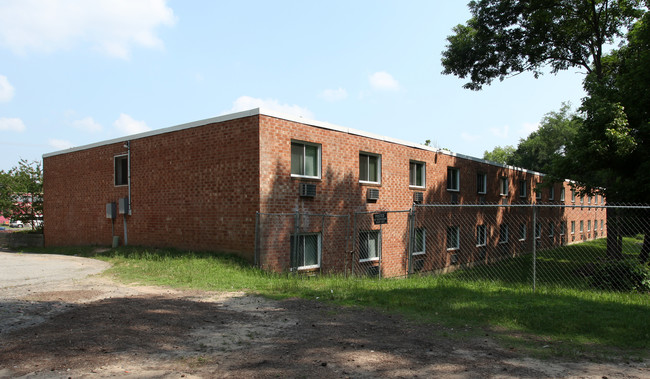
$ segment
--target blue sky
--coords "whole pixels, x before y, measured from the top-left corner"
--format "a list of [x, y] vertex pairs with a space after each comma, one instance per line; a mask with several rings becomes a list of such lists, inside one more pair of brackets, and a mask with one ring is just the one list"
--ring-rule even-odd
[[573, 71], [534, 79], [528, 72], [475, 92], [463, 89], [464, 79], [442, 75], [440, 59], [452, 27], [469, 19], [469, 10], [463, 1], [317, 1], [81, 0], [3, 0], [0, 4], [0, 171], [14, 167], [19, 159], [40, 160], [43, 153], [258, 107], [266, 108], [414, 142], [432, 141], [435, 145], [459, 153], [480, 157], [497, 145], [515, 144], [535, 129], [545, 113], [558, 110], [565, 100], [577, 106], [583, 96], [581, 73]]

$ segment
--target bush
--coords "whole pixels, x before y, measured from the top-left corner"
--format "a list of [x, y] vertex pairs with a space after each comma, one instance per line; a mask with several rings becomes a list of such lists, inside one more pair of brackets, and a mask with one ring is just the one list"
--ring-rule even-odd
[[650, 292], [650, 266], [641, 264], [635, 260], [622, 260], [620, 261], [603, 263], [595, 272], [590, 281], [591, 286], [600, 289], [633, 292], [631, 291], [646, 292]]

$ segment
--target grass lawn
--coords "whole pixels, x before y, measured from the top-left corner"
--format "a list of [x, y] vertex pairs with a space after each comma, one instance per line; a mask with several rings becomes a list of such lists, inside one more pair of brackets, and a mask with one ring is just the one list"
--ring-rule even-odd
[[[417, 276], [406, 279], [345, 278], [338, 276], [305, 277], [263, 272], [236, 257], [214, 253], [199, 253], [131, 247], [111, 250], [95, 255], [92, 248], [64, 248], [30, 249], [30, 251], [90, 256], [111, 262], [114, 266], [107, 272], [126, 282], [220, 291], [244, 291], [273, 298], [301, 297], [350, 306], [366, 306], [402, 314], [417, 321], [447, 326], [459, 331], [449, 338], [479, 337], [487, 334], [496, 338], [506, 347], [513, 347], [537, 356], [588, 357], [596, 359], [619, 358], [646, 359], [650, 346], [650, 294], [599, 291], [580, 284], [569, 276], [586, 263], [569, 258], [574, 245], [540, 254], [538, 261], [538, 284], [534, 294], [529, 280], [512, 269], [522, 267], [520, 260], [531, 260], [525, 256], [491, 265], [487, 276], [476, 270], [441, 276]], [[545, 275], [568, 275], [567, 282], [548, 284]], [[496, 279], [499, 272], [503, 272], [502, 279]]]

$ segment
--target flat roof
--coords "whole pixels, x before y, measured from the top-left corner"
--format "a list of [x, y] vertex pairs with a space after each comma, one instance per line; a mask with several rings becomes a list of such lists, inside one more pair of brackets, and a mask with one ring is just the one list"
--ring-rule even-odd
[[263, 108], [255, 108], [248, 110], [224, 115], [169, 127], [157, 129], [141, 133], [116, 138], [71, 148], [43, 154], [43, 158], [89, 149], [101, 146], [173, 132], [205, 125], [258, 115], [268, 116], [304, 124], [316, 127], [374, 139], [447, 155], [517, 171], [544, 176], [542, 173], [513, 166], [501, 164], [483, 159], [456, 153], [446, 150], [394, 138], [356, 129], [344, 127], [326, 122], [308, 119]]

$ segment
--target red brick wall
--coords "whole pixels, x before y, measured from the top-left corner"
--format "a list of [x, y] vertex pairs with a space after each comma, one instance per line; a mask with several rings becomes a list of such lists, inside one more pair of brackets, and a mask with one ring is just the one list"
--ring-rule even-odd
[[[253, 260], [255, 214], [259, 200], [259, 154], [257, 116], [243, 118], [131, 140], [131, 197], [132, 215], [127, 217], [128, 244], [203, 250], [233, 251]], [[113, 186], [113, 156], [127, 152], [122, 142], [44, 158], [44, 194], [45, 242], [48, 246], [63, 245], [111, 245], [111, 220], [105, 218], [106, 202], [115, 202], [128, 194], [128, 186]], [[124, 243], [123, 214], [115, 220], [115, 233]]]
[[[560, 204], [560, 191], [563, 185], [568, 189], [568, 184], [556, 183], [554, 201], [549, 200], [550, 191], [548, 187], [543, 188], [541, 201], [536, 199], [534, 189], [544, 179], [539, 175], [521, 170], [510, 169], [452, 155], [407, 146], [399, 144], [267, 116], [261, 116], [260, 135], [261, 147], [260, 211], [268, 213], [283, 213], [300, 212], [316, 214], [351, 214], [355, 212], [411, 209], [414, 192], [424, 192], [424, 203], [449, 203], [455, 194], [460, 204], [475, 204], [480, 201], [493, 204], [505, 202], [511, 204], [538, 202]], [[406, 273], [406, 238], [396, 238], [390, 228], [403, 223], [399, 216], [388, 215], [394, 221], [385, 226], [382, 248], [382, 273], [388, 277]], [[291, 178], [291, 141], [309, 142], [321, 145], [321, 179]], [[367, 152], [381, 155], [381, 185], [359, 183], [359, 152]], [[289, 240], [285, 244], [270, 253], [264, 262], [270, 269], [287, 270], [289, 262]], [[411, 160], [426, 163], [426, 189], [409, 187], [409, 164]], [[322, 270], [327, 271], [343, 270], [345, 253], [339, 246], [337, 251], [323, 251]], [[447, 167], [454, 167], [460, 169], [460, 192], [447, 191]], [[299, 197], [299, 183], [316, 183], [317, 195], [313, 198]], [[485, 173], [487, 177], [486, 195], [477, 194], [477, 172]], [[500, 196], [499, 181], [500, 177], [509, 177], [508, 196]], [[376, 188], [380, 190], [379, 200], [370, 203], [366, 199], [367, 188]], [[596, 214], [572, 214], [572, 218], [596, 219]], [[546, 219], [558, 213], [543, 208], [539, 214]], [[520, 181], [524, 181], [527, 188], [525, 198], [519, 195]], [[564, 204], [571, 204], [570, 191], [567, 190]], [[444, 245], [444, 241], [435, 240], [431, 246]], [[450, 264], [448, 258], [439, 263], [444, 266]], [[497, 222], [502, 216], [503, 210], [497, 212]], [[356, 236], [351, 236], [351, 244], [357, 243]], [[499, 232], [492, 230], [492, 239], [496, 244], [495, 233]], [[366, 223], [368, 228], [379, 229], [379, 227]], [[335, 255], [338, 259], [331, 256], [325, 257], [325, 253]], [[559, 233], [555, 232], [555, 237], [559, 243]], [[389, 233], [393, 234], [393, 238], [385, 238]]]

